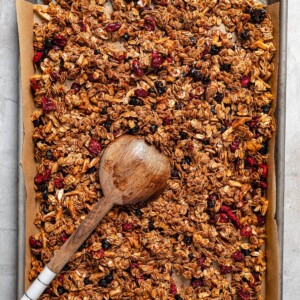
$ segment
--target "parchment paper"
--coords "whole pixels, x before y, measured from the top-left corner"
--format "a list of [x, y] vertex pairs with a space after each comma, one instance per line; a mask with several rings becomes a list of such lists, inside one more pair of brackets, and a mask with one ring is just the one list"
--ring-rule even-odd
[[[22, 86], [22, 105], [23, 115], [24, 137], [22, 157], [22, 165], [24, 174], [26, 191], [26, 222], [26, 236], [23, 238], [26, 239], [26, 256], [24, 269], [25, 275], [25, 288], [29, 287], [28, 274], [31, 263], [31, 255], [29, 246], [27, 241], [31, 235], [37, 232], [37, 228], [34, 226], [33, 221], [38, 210], [39, 205], [35, 199], [34, 182], [34, 177], [37, 170], [33, 150], [34, 148], [32, 139], [33, 129], [33, 125], [31, 121], [31, 114], [35, 109], [30, 88], [29, 78], [34, 74], [34, 69], [32, 61], [33, 54], [33, 24], [34, 20], [33, 5], [25, 0], [16, 0], [19, 35], [21, 74], [20, 78]], [[269, 201], [269, 207], [267, 215], [266, 230], [267, 236], [266, 243], [267, 265], [267, 270], [265, 282], [265, 300], [280, 300], [280, 271], [278, 239], [277, 227], [275, 218], [276, 206], [275, 161], [274, 163], [275, 139], [275, 135], [273, 135], [269, 147], [270, 151], [268, 183], [268, 192], [267, 197]], [[279, 3], [268, 6], [268, 11], [271, 15], [274, 27], [274, 44], [277, 49], [276, 55], [274, 59], [275, 69], [271, 81], [271, 90], [276, 100], [277, 98], [278, 67], [279, 47]], [[271, 111], [274, 112], [277, 101], [275, 100]]]

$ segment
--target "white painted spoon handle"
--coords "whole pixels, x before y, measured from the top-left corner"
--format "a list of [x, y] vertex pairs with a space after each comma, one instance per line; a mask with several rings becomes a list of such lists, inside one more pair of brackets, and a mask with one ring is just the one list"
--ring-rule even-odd
[[39, 275], [36, 279], [21, 298], [20, 300], [38, 300], [44, 291], [52, 281], [55, 277], [57, 274], [51, 271], [49, 268], [45, 267], [44, 269]]

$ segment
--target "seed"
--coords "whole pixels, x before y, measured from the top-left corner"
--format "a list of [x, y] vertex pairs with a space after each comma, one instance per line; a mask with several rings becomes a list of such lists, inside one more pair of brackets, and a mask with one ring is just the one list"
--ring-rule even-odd
[[262, 9], [252, 9], [250, 13], [252, 21], [259, 24], [263, 22], [266, 17], [266, 11]]
[[249, 40], [250, 38], [249, 31], [245, 29], [245, 30], [242, 31], [240, 35], [241, 39], [245, 41]]
[[143, 100], [137, 97], [133, 96], [131, 98], [130, 96], [129, 104], [135, 106], [143, 106], [144, 104]]
[[219, 53], [221, 49], [221, 47], [218, 47], [214, 45], [212, 45], [209, 53], [212, 55], [215, 55]]
[[109, 243], [107, 239], [105, 239], [101, 241], [102, 247], [105, 251], [106, 250], [110, 249], [112, 245]]
[[122, 24], [119, 22], [112, 22], [114, 23], [107, 24], [105, 28], [106, 31], [109, 32], [115, 32], [119, 30], [120, 29]]
[[183, 242], [188, 246], [192, 244], [193, 240], [191, 236], [189, 236], [185, 235], [183, 239]]
[[153, 135], [157, 130], [158, 126], [154, 124], [155, 125], [151, 125], [150, 127], [150, 131]]
[[103, 107], [101, 110], [100, 114], [103, 115], [107, 114], [107, 107]]
[[188, 256], [190, 260], [191, 262], [192, 260], [194, 257], [195, 256], [191, 253], [189, 253]]
[[208, 198], [207, 204], [209, 208], [214, 208], [215, 204], [215, 200], [209, 199]]
[[224, 96], [224, 94], [222, 93], [217, 92], [214, 97], [214, 100], [219, 103], [223, 100]]

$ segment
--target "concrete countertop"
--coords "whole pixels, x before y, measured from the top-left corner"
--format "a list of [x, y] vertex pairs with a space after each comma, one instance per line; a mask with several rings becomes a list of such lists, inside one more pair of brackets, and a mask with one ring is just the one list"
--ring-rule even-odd
[[[11, 300], [16, 299], [16, 275], [17, 231], [17, 138], [18, 134], [17, 127], [18, 121], [17, 117], [18, 107], [18, 42], [15, 7], [15, 1], [0, 0], [0, 122], [0, 286], [1, 300]], [[300, 202], [298, 198], [300, 191], [300, 98], [300, 58], [300, 33], [299, 29], [300, 5], [300, 0], [289, 0], [288, 27], [288, 72], [287, 97], [286, 156], [286, 180], [285, 201], [284, 276], [284, 300], [300, 300], [300, 261], [299, 257], [300, 247]]]

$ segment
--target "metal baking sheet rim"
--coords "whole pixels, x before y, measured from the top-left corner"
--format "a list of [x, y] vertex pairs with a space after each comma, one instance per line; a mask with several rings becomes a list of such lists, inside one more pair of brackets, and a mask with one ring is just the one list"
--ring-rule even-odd
[[[277, 190], [276, 197], [276, 213], [275, 217], [278, 229], [280, 261], [280, 298], [283, 299], [283, 273], [282, 269], [283, 263], [283, 238], [284, 216], [284, 186], [285, 178], [284, 174], [285, 170], [285, 140], [286, 86], [286, 72], [287, 50], [287, 10], [288, 0], [272, 0], [268, 1], [261, 1], [270, 4], [280, 2], [280, 42], [279, 65], [278, 88], [278, 95], [276, 111], [277, 130], [276, 137], [276, 147], [275, 151], [276, 165], [276, 186]], [[24, 238], [25, 234], [25, 204], [26, 194], [22, 167], [21, 165], [23, 138], [24, 130], [23, 132], [21, 85], [21, 81], [19, 79], [19, 104], [18, 119], [19, 137], [18, 160], [18, 246], [18, 250], [17, 281], [17, 295], [18, 299], [23, 295], [24, 289], [24, 280], [25, 250], [26, 242]], [[32, 0], [29, 2], [36, 3], [40, 1]]]

